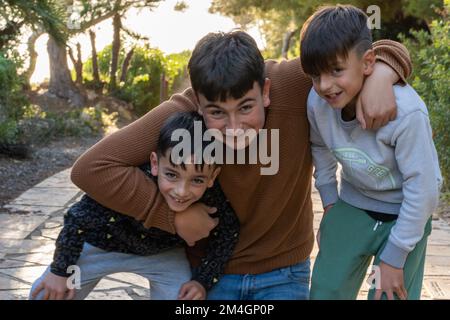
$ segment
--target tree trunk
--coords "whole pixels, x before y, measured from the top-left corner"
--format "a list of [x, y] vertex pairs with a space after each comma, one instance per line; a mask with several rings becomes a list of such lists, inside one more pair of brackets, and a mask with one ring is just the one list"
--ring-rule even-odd
[[31, 86], [30, 82], [33, 74], [35, 70], [37, 61], [38, 55], [35, 49], [35, 44], [37, 40], [44, 32], [45, 31], [39, 30], [38, 31], [34, 31], [30, 37], [28, 39], [27, 43], [29, 55], [29, 60], [30, 58], [28, 69], [24, 72], [24, 76], [26, 80], [25, 85], [26, 89], [29, 89]]
[[82, 77], [83, 67], [82, 56], [81, 51], [81, 47], [80, 43], [77, 43], [77, 62], [76, 74], [77, 76], [76, 81], [77, 83], [82, 84], [83, 76]]
[[128, 70], [129, 65], [132, 57], [134, 53], [134, 48], [132, 48], [127, 54], [122, 65], [121, 76], [120, 78], [120, 82], [125, 82]]
[[57, 42], [53, 37], [49, 35], [49, 39], [47, 44], [47, 48], [49, 56], [50, 66], [50, 74], [49, 93], [53, 94], [58, 97], [69, 100], [70, 104], [80, 107], [84, 105], [84, 98], [79, 89], [77, 88], [72, 80], [67, 61], [67, 53], [65, 45]]
[[114, 33], [113, 37], [112, 52], [111, 64], [110, 73], [110, 83], [109, 87], [110, 91], [114, 91], [116, 89], [117, 83], [116, 78], [120, 49], [120, 44], [121, 46], [120, 39], [121, 19], [120, 15], [116, 13], [114, 16], [113, 21], [113, 27]]
[[77, 43], [76, 48], [77, 46], [77, 56], [76, 60], [73, 54], [72, 48], [69, 47], [68, 53], [69, 51], [69, 56], [74, 66], [76, 73], [76, 78], [75, 83], [81, 85], [82, 83], [82, 72], [83, 66], [81, 54], [81, 47], [80, 43]]
[[285, 59], [289, 58], [288, 57], [288, 52], [290, 47], [290, 43], [292, 38], [297, 31], [298, 30], [292, 30], [286, 32], [283, 39], [282, 50], [282, 57]]
[[89, 30], [89, 34], [91, 43], [92, 53], [92, 58], [93, 78], [96, 85], [100, 86], [100, 80], [98, 64], [98, 58], [96, 48], [95, 37], [96, 37], [95, 33], [91, 30]]

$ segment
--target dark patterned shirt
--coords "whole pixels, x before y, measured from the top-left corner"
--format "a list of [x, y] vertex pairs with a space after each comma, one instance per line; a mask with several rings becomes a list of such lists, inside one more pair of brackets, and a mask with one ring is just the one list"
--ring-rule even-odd
[[[156, 228], [145, 228], [142, 223], [132, 218], [114, 211], [103, 206], [85, 194], [81, 200], [70, 207], [64, 218], [64, 226], [56, 241], [56, 247], [51, 268], [52, 273], [61, 276], [68, 277], [67, 268], [71, 265], [75, 265], [80, 255], [85, 242], [106, 251], [110, 251], [140, 255], [153, 255], [169, 249], [185, 245], [185, 241], [178, 236]], [[208, 290], [217, 282], [224, 269], [225, 265], [231, 256], [238, 239], [240, 226], [239, 221], [216, 178], [213, 187], [207, 189], [200, 201], [209, 206], [216, 207], [217, 211], [214, 216], [219, 218], [219, 224], [211, 232], [206, 249], [206, 253], [199, 266], [194, 268], [192, 279], [198, 281]], [[149, 164], [139, 167], [156, 182], [156, 178], [151, 175]]]

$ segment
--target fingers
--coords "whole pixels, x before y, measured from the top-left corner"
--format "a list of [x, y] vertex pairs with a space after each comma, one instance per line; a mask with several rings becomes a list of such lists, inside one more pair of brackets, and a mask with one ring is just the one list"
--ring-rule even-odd
[[183, 300], [189, 290], [189, 287], [185, 284], [184, 283], [180, 289], [178, 297], [179, 300]]
[[190, 288], [190, 289], [184, 296], [181, 300], [199, 300], [197, 299], [193, 299], [200, 295], [201, 298], [201, 293], [195, 288]]
[[357, 119], [361, 126], [361, 128], [365, 130], [367, 128], [366, 123], [364, 116], [364, 114], [362, 108], [361, 98], [359, 96], [356, 103], [356, 115]]
[[213, 221], [213, 228], [214, 228], [218, 225], [219, 221], [219, 218], [214, 218]]
[[373, 125], [374, 119], [368, 115], [364, 115], [365, 127], [362, 129], [368, 130], [373, 129]]
[[49, 300], [50, 298], [50, 291], [48, 289], [44, 289], [44, 295], [42, 299], [43, 300]]
[[379, 119], [375, 119], [372, 123], [371, 127], [368, 129], [375, 130], [376, 130], [383, 126], [383, 122], [384, 120]]
[[406, 289], [407, 288], [402, 287], [403, 294], [404, 300], [407, 300], [408, 298], [408, 293]]
[[395, 294], [397, 295], [400, 300], [407, 300], [407, 293], [406, 289], [402, 286], [400, 287], [399, 288], [395, 290]]
[[388, 300], [395, 300], [394, 298], [394, 294], [392, 290], [387, 290], [386, 293]]
[[56, 300], [56, 294], [55, 292], [51, 290], [49, 293], [49, 300]]
[[44, 288], [44, 284], [42, 281], [34, 290], [31, 295], [33, 299], [37, 299], [36, 298], [40, 291], [41, 292]]
[[389, 121], [394, 121], [397, 117], [397, 108], [394, 108], [389, 117]]
[[75, 289], [70, 289], [68, 292], [67, 297], [66, 295], [66, 300], [73, 300], [75, 296]]
[[374, 300], [380, 300], [381, 298], [381, 296], [383, 292], [381, 289], [376, 289], [375, 293]]
[[213, 214], [217, 212], [217, 208], [215, 207], [207, 207], [207, 211], [209, 214]]
[[383, 118], [379, 118], [374, 120], [371, 129], [376, 130], [386, 125], [389, 121], [389, 117], [385, 117]]
[[392, 290], [382, 290], [380, 289], [376, 290], [375, 297], [374, 295], [374, 300], [381, 300], [381, 295], [382, 297], [383, 291], [385, 293], [388, 300], [395, 300], [394, 293], [395, 293], [400, 300], [406, 300], [407, 298], [407, 294], [405, 289], [403, 288], [399, 288], [394, 291]]
[[192, 300], [204, 300], [203, 294], [199, 292], [200, 293], [198, 293], [194, 296]]
[[66, 292], [56, 292], [55, 295], [55, 300], [64, 300], [64, 297]]
[[201, 289], [197, 287], [194, 283], [195, 283], [195, 281], [191, 281], [182, 285], [178, 297], [179, 300], [201, 300], [205, 299], [205, 296]]

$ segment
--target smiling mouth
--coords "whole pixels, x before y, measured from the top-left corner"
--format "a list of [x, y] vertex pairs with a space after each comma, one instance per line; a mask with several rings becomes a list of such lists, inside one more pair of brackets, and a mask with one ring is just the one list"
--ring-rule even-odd
[[340, 92], [335, 93], [331, 94], [328, 94], [324, 95], [327, 99], [331, 100], [335, 100], [337, 98], [341, 95], [342, 91]]
[[190, 200], [183, 200], [176, 198], [172, 196], [170, 196], [173, 201], [179, 204], [183, 204], [189, 201]]

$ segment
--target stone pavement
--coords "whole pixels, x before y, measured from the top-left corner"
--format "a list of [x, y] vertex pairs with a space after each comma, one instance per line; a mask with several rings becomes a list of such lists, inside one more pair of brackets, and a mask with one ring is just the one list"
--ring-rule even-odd
[[[68, 207], [82, 196], [82, 192], [70, 182], [70, 168], [49, 178], [27, 191], [0, 210], [0, 300], [21, 299], [27, 299], [32, 282], [41, 275], [51, 261], [54, 248], [54, 242], [62, 226], [64, 213]], [[433, 222], [433, 231], [429, 239], [423, 291], [423, 299], [450, 299], [450, 226], [444, 221], [436, 218]], [[115, 300], [119, 299], [128, 300], [140, 300], [149, 298], [148, 282], [143, 278], [137, 275], [126, 273], [120, 273], [105, 277], [87, 299], [100, 300]], [[314, 227], [316, 232], [320, 222], [322, 211], [318, 193], [313, 191], [314, 214]], [[358, 299], [365, 299], [368, 285], [364, 284]], [[315, 247], [312, 256], [313, 261], [317, 253], [317, 247]]]

